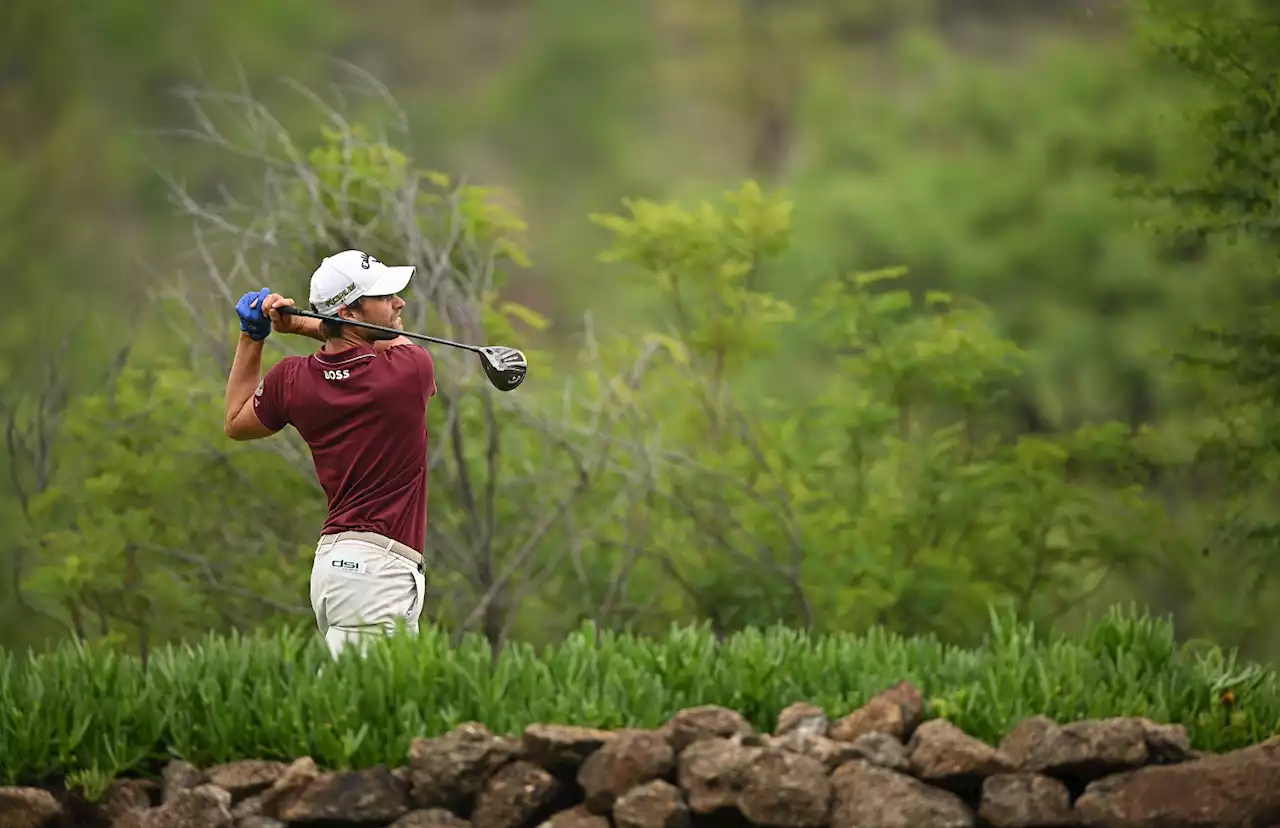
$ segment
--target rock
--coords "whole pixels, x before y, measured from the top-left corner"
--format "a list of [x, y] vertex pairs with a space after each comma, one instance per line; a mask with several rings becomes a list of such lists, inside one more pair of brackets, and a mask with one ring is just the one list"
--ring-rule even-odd
[[780, 828], [816, 828], [827, 825], [831, 800], [831, 786], [826, 767], [819, 760], [798, 753], [780, 750], [764, 750], [749, 763], [743, 775], [745, 780], [737, 800], [738, 811], [752, 823]]
[[680, 755], [677, 775], [679, 784], [687, 796], [690, 809], [697, 814], [710, 814], [723, 809], [736, 807], [739, 795], [747, 783], [746, 771], [749, 765], [764, 752], [764, 748], [745, 746], [730, 739], [702, 740], [690, 746]]
[[218, 765], [209, 769], [205, 775], [209, 782], [231, 793], [233, 803], [237, 803], [247, 797], [263, 792], [285, 773], [289, 765], [282, 762], [250, 759]]
[[837, 768], [831, 777], [832, 792], [831, 828], [923, 828], [974, 828], [975, 815], [961, 798], [954, 794], [928, 785], [907, 775], [872, 765], [862, 760], [853, 760]]
[[714, 738], [746, 737], [754, 734], [754, 729], [740, 713], [717, 705], [704, 705], [679, 711], [660, 730], [668, 739], [673, 749], [677, 755], [690, 745], [699, 740]]
[[913, 730], [923, 719], [925, 703], [922, 691], [909, 681], [901, 681], [884, 691], [881, 695], [897, 702], [902, 708], [906, 720], [910, 726], [905, 738], [909, 738]]
[[1058, 746], [1055, 741], [1061, 739], [1062, 728], [1058, 723], [1044, 715], [1036, 715], [1020, 720], [1001, 740], [998, 748], [1011, 758], [1022, 770], [1034, 772], [1046, 771], [1055, 766], [1055, 759], [1059, 758], [1072, 759], [1073, 757], [1056, 757], [1049, 755], [1054, 751], [1062, 754], [1066, 754], [1066, 745]]
[[259, 816], [263, 815], [263, 798], [262, 794], [257, 794], [246, 797], [232, 806], [232, 814], [235, 819], [240, 820], [253, 816]]
[[821, 736], [826, 736], [829, 725], [829, 719], [826, 713], [821, 707], [805, 702], [796, 702], [783, 709], [779, 714], [774, 732], [774, 736], [783, 736], [795, 732], [806, 732]]
[[558, 776], [573, 777], [587, 757], [613, 738], [615, 733], [605, 730], [567, 725], [535, 724], [526, 728], [523, 734], [524, 757]]
[[633, 730], [622, 732], [588, 757], [579, 770], [577, 781], [584, 791], [586, 798], [585, 804], [592, 813], [608, 814], [616, 799], [631, 788], [668, 775], [675, 769], [675, 753], [669, 740], [663, 734], [653, 731]]
[[519, 742], [492, 734], [482, 723], [463, 723], [448, 733], [433, 739], [416, 738], [411, 741], [409, 755], [412, 803], [418, 808], [442, 807], [455, 812], [467, 812], [488, 778], [504, 765], [520, 756], [523, 751]]
[[[765, 742], [765, 746], [777, 750], [787, 751], [812, 758], [822, 763], [829, 772], [850, 759], [862, 757], [862, 753], [857, 749], [856, 744], [835, 741], [807, 730], [795, 729], [782, 736], [769, 737]], [[906, 761], [902, 746], [890, 737], [884, 736], [897, 746], [904, 768]]]
[[829, 734], [833, 740], [851, 742], [870, 732], [882, 732], [902, 742], [906, 728], [906, 722], [900, 705], [890, 699], [879, 697], [874, 697], [861, 707], [830, 725]]
[[538, 828], [612, 828], [610, 820], [606, 817], [591, 813], [585, 806], [579, 805], [556, 814], [550, 819], [542, 823]]
[[900, 682], [869, 700], [865, 705], [831, 724], [827, 734], [834, 740], [852, 742], [871, 731], [885, 733], [904, 743], [908, 740], [922, 719], [924, 706], [922, 693], [909, 682]]
[[780, 737], [772, 737], [765, 743], [768, 747], [790, 751], [817, 759], [830, 771], [852, 759], [864, 759], [873, 764], [902, 772], [910, 772], [911, 768], [904, 745], [891, 735], [877, 731], [867, 733], [852, 742], [838, 741], [803, 730], [797, 730]]
[[687, 828], [690, 823], [689, 809], [679, 788], [664, 780], [654, 780], [630, 790], [616, 800], [613, 810], [613, 820], [616, 828]]
[[410, 811], [391, 824], [386, 828], [470, 828], [470, 822], [445, 809], [439, 808], [429, 808]]
[[113, 828], [235, 828], [235, 820], [230, 812], [231, 795], [223, 789], [209, 784], [202, 783], [193, 787], [172, 789], [169, 800], [154, 808], [130, 811], [114, 823]]
[[545, 769], [524, 760], [516, 760], [502, 768], [488, 780], [478, 795], [470, 821], [475, 828], [519, 828], [542, 814], [562, 791], [562, 784]]
[[236, 828], [289, 828], [286, 824], [278, 820], [269, 817], [258, 815], [252, 815], [238, 819], [235, 824]]
[[944, 719], [934, 719], [920, 725], [911, 738], [906, 750], [913, 774], [924, 781], [960, 793], [975, 793], [981, 788], [984, 779], [990, 776], [1014, 771], [1016, 766], [1010, 758], [995, 748], [967, 734], [954, 724]]
[[3, 825], [7, 828], [44, 828], [62, 818], [64, 813], [59, 801], [49, 792], [40, 788], [26, 787], [0, 787], [0, 815], [4, 816]]
[[1065, 784], [1049, 777], [1033, 773], [1012, 773], [989, 776], [983, 782], [978, 816], [995, 828], [1054, 828], [1076, 825], [1069, 791]]
[[126, 778], [112, 781], [98, 804], [98, 808], [103, 817], [110, 821], [114, 821], [131, 811], [144, 810], [159, 804], [160, 794], [160, 784], [150, 780]]
[[354, 823], [388, 823], [398, 818], [410, 810], [408, 792], [402, 782], [394, 777], [387, 766], [381, 765], [359, 770], [322, 772], [318, 774], [300, 790], [283, 797], [276, 802], [274, 812], [264, 813], [287, 823], [300, 823], [326, 821], [340, 821]]
[[911, 766], [905, 746], [891, 735], [877, 731], [873, 731], [860, 737], [852, 743], [836, 743], [848, 746], [855, 758], [862, 758], [875, 765], [904, 773], [910, 772]]
[[311, 757], [301, 757], [289, 765], [281, 776], [265, 791], [260, 796], [260, 814], [278, 819], [281, 810], [287, 802], [293, 801], [302, 795], [313, 780], [318, 777], [320, 771]]
[[1084, 824], [1106, 828], [1202, 828], [1206, 826], [1267, 826], [1280, 824], [1280, 736], [1259, 745], [1172, 765], [1157, 765], [1120, 773], [1091, 782], [1076, 802], [1074, 808]]
[[162, 781], [161, 804], [170, 801], [178, 791], [190, 789], [207, 781], [204, 774], [199, 771], [194, 765], [185, 761], [176, 759], [168, 762], [162, 771]]
[[[1140, 767], [1147, 763], [1150, 753], [1147, 743], [1148, 727], [1142, 719], [1126, 717], [1083, 720], [1061, 725], [1044, 716], [1034, 716], [1022, 721], [1010, 731], [1000, 743], [1000, 748], [1021, 770], [1040, 773], [1058, 778], [1088, 782], [1108, 774]], [[1165, 744], [1176, 740], [1170, 730], [1155, 735]]]
[[1175, 764], [1194, 758], [1199, 753], [1191, 749], [1189, 737], [1185, 727], [1181, 725], [1159, 724], [1146, 718], [1137, 719], [1143, 727], [1148, 755], [1146, 764]]

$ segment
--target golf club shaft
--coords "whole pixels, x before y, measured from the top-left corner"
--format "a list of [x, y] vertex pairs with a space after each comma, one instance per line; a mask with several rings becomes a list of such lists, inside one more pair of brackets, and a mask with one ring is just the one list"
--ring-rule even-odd
[[277, 308], [283, 315], [294, 315], [323, 320], [411, 338], [467, 350], [480, 353], [481, 349], [477, 346], [460, 343], [454, 341], [406, 331], [394, 328], [336, 317], [294, 307], [285, 306]]

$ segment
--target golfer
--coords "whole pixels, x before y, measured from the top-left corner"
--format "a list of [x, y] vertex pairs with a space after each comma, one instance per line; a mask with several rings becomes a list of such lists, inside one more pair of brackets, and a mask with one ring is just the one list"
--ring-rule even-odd
[[[436, 389], [433, 359], [427, 350], [404, 337], [278, 312], [294, 301], [265, 289], [243, 295], [236, 306], [241, 330], [226, 390], [225, 435], [237, 441], [265, 438], [292, 424], [310, 448], [318, 478], [327, 498], [327, 516], [316, 549], [309, 592], [318, 627], [335, 659], [347, 644], [390, 632], [400, 623], [416, 634], [425, 594], [424, 565], [427, 492], [427, 453], [426, 408]], [[362, 251], [348, 250], [324, 259], [310, 278], [310, 305], [318, 313], [400, 329], [404, 301], [398, 296], [413, 276], [414, 267], [389, 267]], [[285, 357], [261, 377], [263, 342], [273, 331], [310, 337], [323, 343], [313, 354]]]

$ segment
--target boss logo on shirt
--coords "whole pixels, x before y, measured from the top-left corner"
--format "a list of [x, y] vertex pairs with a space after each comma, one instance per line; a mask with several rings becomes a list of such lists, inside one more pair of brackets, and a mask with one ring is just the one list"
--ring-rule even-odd
[[350, 374], [349, 370], [345, 369], [337, 370], [336, 368], [331, 370], [323, 370], [324, 378], [328, 380], [344, 380], [349, 378]]

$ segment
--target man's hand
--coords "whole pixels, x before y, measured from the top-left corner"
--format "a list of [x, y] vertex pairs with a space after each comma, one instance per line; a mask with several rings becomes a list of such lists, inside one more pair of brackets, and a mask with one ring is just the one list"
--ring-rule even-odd
[[284, 307], [295, 307], [294, 299], [284, 297], [276, 293], [271, 293], [262, 300], [262, 308], [269, 318], [274, 331], [286, 334], [296, 334], [323, 341], [324, 338], [320, 331], [320, 321], [312, 318], [282, 314], [278, 309]]
[[264, 314], [263, 303], [270, 293], [269, 289], [264, 287], [259, 291], [250, 291], [242, 296], [236, 306], [236, 311], [240, 319], [241, 330], [249, 335], [252, 340], [259, 341], [265, 339], [271, 332], [271, 323]]
[[272, 293], [264, 297], [262, 304], [263, 311], [270, 319], [273, 330], [279, 333], [289, 334], [302, 333], [304, 328], [305, 317], [289, 316], [280, 313], [279, 308], [296, 306], [294, 300], [283, 297], [277, 293]]

